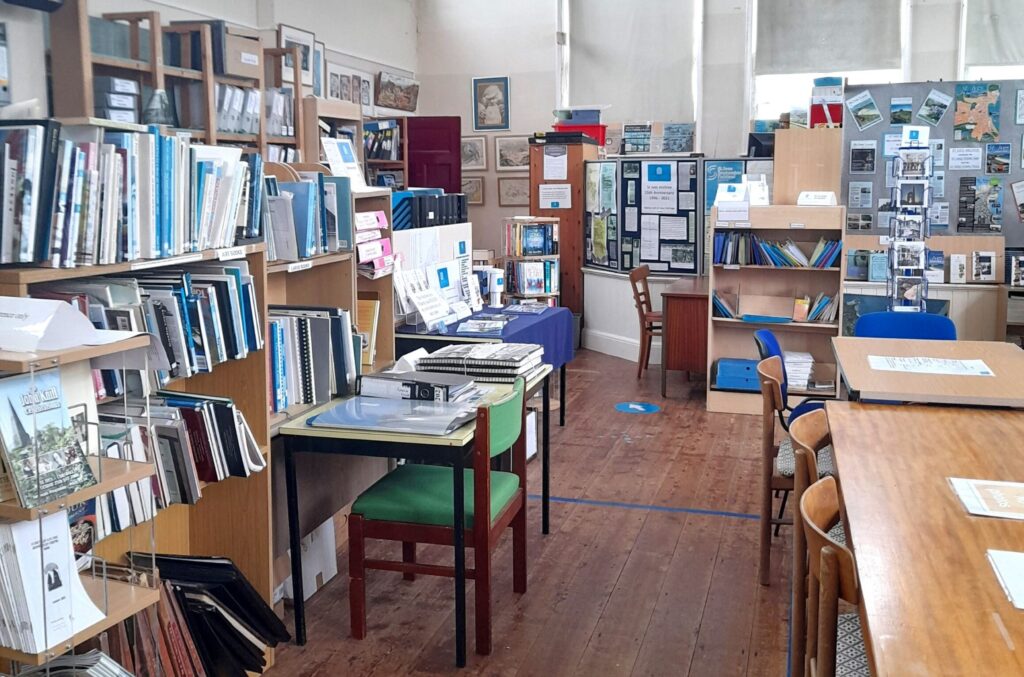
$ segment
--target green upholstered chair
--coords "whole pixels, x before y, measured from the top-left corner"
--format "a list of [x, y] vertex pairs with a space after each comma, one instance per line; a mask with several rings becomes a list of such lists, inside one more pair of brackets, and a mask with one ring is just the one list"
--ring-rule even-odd
[[[506, 527], [513, 531], [513, 589], [518, 593], [526, 592], [526, 442], [523, 434], [524, 402], [524, 382], [519, 378], [507, 396], [477, 411], [472, 468], [465, 471], [465, 547], [474, 549], [473, 568], [467, 568], [467, 577], [475, 581], [477, 652], [485, 655], [491, 652], [491, 555]], [[453, 474], [450, 468], [406, 463], [385, 476], [360, 495], [353, 505], [349, 522], [351, 627], [353, 638], [362, 639], [366, 632], [365, 569], [374, 569], [403, 572], [405, 580], [414, 580], [416, 573], [454, 577], [454, 567], [416, 563], [416, 543], [454, 545]], [[366, 559], [364, 543], [367, 538], [400, 541], [403, 545], [402, 561]], [[491, 471], [491, 458], [511, 448], [513, 472]], [[488, 505], [488, 519], [478, 519], [476, 506]]]

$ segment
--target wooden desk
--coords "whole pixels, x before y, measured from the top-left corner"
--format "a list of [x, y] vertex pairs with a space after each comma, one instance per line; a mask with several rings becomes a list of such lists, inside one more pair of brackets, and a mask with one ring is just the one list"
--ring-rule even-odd
[[[982, 406], [1024, 407], [1024, 351], [1010, 343], [982, 341], [946, 341], [833, 337], [832, 342], [839, 372], [853, 398], [943, 404]], [[959, 376], [920, 374], [870, 369], [868, 355], [881, 356], [924, 357], [967, 360], [982, 359], [993, 372], [994, 376]]]
[[707, 370], [708, 277], [690, 277], [676, 280], [662, 292], [663, 324], [661, 394], [666, 397], [666, 372], [671, 369], [704, 374]]
[[[310, 427], [307, 423], [309, 419], [334, 407], [341, 399], [336, 399], [322, 405], [283, 425], [278, 431], [284, 441], [284, 455], [289, 538], [294, 605], [295, 640], [298, 645], [306, 644], [305, 605], [302, 582], [301, 537], [298, 508], [298, 489], [295, 468], [295, 455], [299, 453], [314, 453], [396, 458], [432, 463], [451, 464], [453, 471], [454, 524], [463, 524], [465, 512], [464, 471], [466, 458], [472, 450], [475, 430], [475, 420], [444, 436], [388, 432], [384, 430], [360, 430]], [[454, 529], [456, 657], [457, 667], [464, 667], [466, 663], [465, 557], [464, 529]], [[551, 366], [545, 364], [543, 369], [526, 384], [524, 396], [528, 398], [542, 387], [547, 411]], [[545, 445], [543, 511], [546, 520], [549, 499], [547, 445]], [[493, 390], [488, 400], [493, 401], [509, 391], [512, 385], [486, 384]]]
[[826, 404], [844, 510], [845, 531], [854, 551], [860, 587], [860, 615], [874, 675], [1024, 675], [1024, 612], [1016, 610], [1009, 601], [986, 557], [987, 549], [1024, 550], [1024, 522], [969, 516], [947, 482], [948, 476], [1024, 482], [1024, 455], [1019, 453], [1024, 433], [1024, 412], [937, 407], [876, 405], [831, 401]]

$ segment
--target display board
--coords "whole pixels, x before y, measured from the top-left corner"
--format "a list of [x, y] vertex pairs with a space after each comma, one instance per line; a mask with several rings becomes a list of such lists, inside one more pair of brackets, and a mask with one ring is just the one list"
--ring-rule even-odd
[[618, 161], [613, 160], [589, 161], [585, 163], [584, 258], [586, 265], [611, 270], [620, 270], [619, 205], [618, 195], [619, 175]]
[[1024, 129], [1024, 79], [981, 82], [934, 82], [853, 86], [846, 88], [846, 114], [844, 123], [842, 200], [847, 206], [847, 232], [871, 235], [888, 234], [888, 217], [894, 210], [890, 198], [895, 182], [892, 169], [903, 124], [929, 125], [933, 160], [930, 218], [932, 235], [959, 234], [1003, 234], [1007, 245], [1024, 244], [1024, 157], [1021, 152]]

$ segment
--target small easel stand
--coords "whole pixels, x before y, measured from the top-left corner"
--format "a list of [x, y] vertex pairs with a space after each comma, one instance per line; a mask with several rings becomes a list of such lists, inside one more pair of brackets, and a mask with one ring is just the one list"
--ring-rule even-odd
[[890, 219], [890, 262], [887, 286], [890, 310], [906, 312], [925, 312], [928, 285], [924, 273], [927, 259], [926, 240], [930, 235], [928, 212], [931, 201], [930, 178], [933, 170], [931, 152], [928, 141], [929, 131], [927, 127], [904, 125], [899, 152], [893, 163], [893, 173], [896, 180], [891, 199], [897, 215]]

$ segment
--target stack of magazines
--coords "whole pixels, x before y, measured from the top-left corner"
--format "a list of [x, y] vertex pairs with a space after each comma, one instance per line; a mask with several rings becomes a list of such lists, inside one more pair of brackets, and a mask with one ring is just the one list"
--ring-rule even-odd
[[47, 677], [133, 677], [131, 673], [126, 670], [109, 656], [101, 651], [95, 649], [83, 654], [76, 655], [72, 654], [57, 657], [43, 665], [29, 668], [19, 673], [20, 677], [43, 675]]
[[543, 346], [533, 344], [499, 343], [485, 343], [483, 344], [459, 344], [447, 346], [419, 359], [417, 366], [418, 370], [428, 372], [442, 372], [464, 374], [470, 376], [478, 382], [513, 383], [518, 376], [528, 380], [543, 368]]
[[506, 313], [519, 314], [539, 314], [544, 312], [549, 306], [538, 302], [534, 302], [530, 303], [514, 304], [505, 306], [503, 310]]

